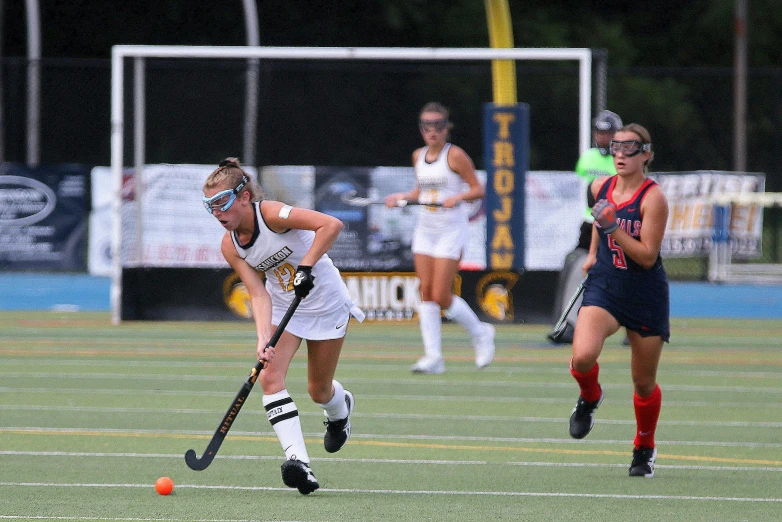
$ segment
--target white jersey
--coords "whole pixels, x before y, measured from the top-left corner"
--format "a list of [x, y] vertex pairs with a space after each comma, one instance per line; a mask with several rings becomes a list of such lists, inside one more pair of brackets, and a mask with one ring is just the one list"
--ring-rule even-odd
[[[446, 143], [436, 160], [431, 163], [426, 162], [427, 147], [422, 148], [415, 165], [415, 172], [418, 186], [420, 190], [419, 203], [441, 203], [450, 197], [464, 193], [469, 187], [460, 175], [453, 171], [448, 164], [448, 154], [451, 144]], [[468, 208], [461, 203], [452, 208], [430, 207], [423, 206], [420, 210], [417, 226], [423, 229], [434, 230], [450, 229], [454, 227], [459, 227], [463, 230], [467, 227], [469, 219]]]
[[[316, 234], [309, 230], [291, 229], [282, 233], [273, 232], [266, 224], [260, 210], [260, 203], [255, 203], [255, 234], [247, 244], [241, 246], [235, 233], [231, 231], [231, 238], [240, 257], [257, 270], [266, 274], [265, 286], [271, 296], [275, 316], [285, 312], [295, 297], [293, 286], [295, 272], [303, 257], [309, 250]], [[344, 307], [351, 308], [352, 304], [346, 287], [339, 272], [328, 255], [324, 254], [313, 266], [314, 286], [307, 297], [302, 300], [294, 315], [301, 316], [312, 316], [326, 313]]]

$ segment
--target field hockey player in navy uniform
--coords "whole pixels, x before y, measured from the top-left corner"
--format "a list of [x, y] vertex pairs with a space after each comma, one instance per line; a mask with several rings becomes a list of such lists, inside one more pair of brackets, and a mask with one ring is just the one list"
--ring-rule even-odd
[[[252, 312], [257, 332], [257, 356], [267, 363], [257, 379], [263, 390], [263, 403], [270, 421], [285, 453], [286, 460], [281, 469], [283, 482], [303, 494], [314, 492], [319, 485], [312, 471], [302, 432], [298, 411], [286, 388], [285, 380], [290, 363], [303, 339], [307, 341], [308, 394], [324, 411], [326, 418], [325, 450], [332, 453], [341, 449], [350, 437], [350, 415], [354, 407], [354, 396], [333, 379], [350, 317], [363, 320], [363, 313], [353, 305], [340, 274], [326, 253], [335, 241], [343, 226], [339, 219], [311, 210], [293, 207], [277, 201], [261, 200], [260, 190], [235, 158], [227, 158], [207, 179], [203, 188], [203, 202], [207, 209], [226, 229], [221, 245], [222, 254], [241, 279], [250, 295]], [[295, 297], [300, 297], [301, 301], [272, 352], [267, 354], [266, 345]], [[265, 273], [265, 284], [260, 274]]]
[[636, 433], [629, 476], [652, 477], [657, 453], [654, 438], [661, 408], [662, 396], [656, 377], [663, 344], [669, 340], [669, 284], [659, 255], [668, 217], [668, 203], [660, 187], [645, 175], [653, 156], [650, 134], [642, 125], [628, 124], [615, 133], [610, 146], [617, 172], [617, 176], [596, 179], [590, 186], [596, 202], [592, 210], [595, 222], [590, 252], [583, 266], [588, 275], [576, 325], [570, 366], [572, 375], [579, 384], [581, 392], [570, 419], [570, 435], [578, 439], [585, 437], [592, 429], [595, 411], [603, 400], [603, 390], [599, 383], [598, 359], [606, 339], [622, 327], [626, 328], [631, 350], [631, 371], [634, 388], [633, 401], [636, 419]]

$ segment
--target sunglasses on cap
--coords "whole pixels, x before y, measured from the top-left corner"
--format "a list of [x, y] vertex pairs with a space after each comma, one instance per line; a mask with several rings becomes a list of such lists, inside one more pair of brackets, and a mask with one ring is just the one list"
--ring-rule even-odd
[[426, 132], [433, 130], [439, 132], [441, 132], [447, 128], [448, 123], [448, 119], [444, 118], [443, 119], [431, 120], [419, 120], [419, 127], [421, 131]]
[[209, 213], [212, 214], [216, 208], [223, 212], [228, 210], [234, 203], [238, 194], [247, 184], [250, 180], [244, 175], [241, 182], [234, 188], [221, 191], [210, 197], [202, 196], [202, 202]]
[[635, 140], [619, 141], [611, 140], [609, 148], [611, 155], [615, 155], [620, 152], [627, 157], [631, 157], [643, 152], [647, 152], [651, 150], [651, 143], [645, 143]]

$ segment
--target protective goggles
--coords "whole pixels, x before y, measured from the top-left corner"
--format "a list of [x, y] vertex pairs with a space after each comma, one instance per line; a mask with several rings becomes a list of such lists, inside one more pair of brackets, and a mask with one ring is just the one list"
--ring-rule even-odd
[[615, 155], [620, 152], [627, 157], [631, 157], [643, 152], [647, 152], [651, 150], [651, 143], [643, 143], [637, 140], [619, 141], [611, 140], [609, 149], [611, 155]]
[[435, 120], [419, 120], [419, 127], [421, 131], [426, 132], [433, 131], [441, 132], [447, 128], [448, 123], [448, 119], [439, 119]]
[[247, 177], [243, 176], [242, 181], [234, 188], [221, 191], [209, 198], [203, 196], [202, 201], [205, 207], [210, 214], [213, 214], [215, 208], [219, 208], [219, 210], [223, 212], [228, 210], [234, 203], [238, 194], [246, 185], [249, 181]]

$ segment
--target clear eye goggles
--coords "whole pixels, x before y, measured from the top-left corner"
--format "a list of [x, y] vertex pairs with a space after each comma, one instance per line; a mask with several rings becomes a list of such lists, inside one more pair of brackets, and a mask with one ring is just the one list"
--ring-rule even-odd
[[620, 152], [627, 157], [631, 157], [643, 152], [647, 152], [651, 150], [651, 143], [643, 143], [637, 140], [619, 141], [611, 140], [609, 150], [611, 155], [615, 155]]
[[221, 191], [211, 197], [202, 196], [202, 202], [209, 213], [212, 214], [216, 208], [223, 212], [228, 210], [234, 203], [239, 192], [246, 186], [249, 181], [248, 178], [243, 176], [242, 181], [234, 188]]
[[433, 130], [439, 132], [441, 132], [447, 128], [448, 123], [448, 119], [442, 118], [444, 119], [430, 120], [419, 120], [419, 127], [421, 131], [426, 132]]

